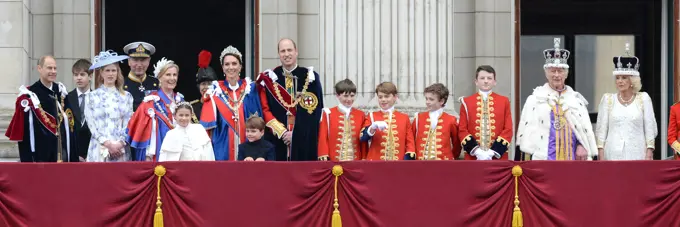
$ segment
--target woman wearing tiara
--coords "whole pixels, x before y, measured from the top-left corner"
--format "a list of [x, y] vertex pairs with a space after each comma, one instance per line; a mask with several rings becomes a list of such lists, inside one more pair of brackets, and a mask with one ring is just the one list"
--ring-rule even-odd
[[641, 86], [641, 81], [639, 73], [639, 58], [629, 55], [629, 44], [626, 44], [626, 56], [619, 56], [612, 58], [615, 67], [613, 74], [618, 92], [604, 94], [600, 102], [597, 122], [596, 139], [600, 160], [652, 160], [655, 147], [655, 141], [658, 131], [650, 96], [645, 92], [640, 92]]
[[214, 153], [210, 139], [202, 125], [191, 123], [193, 114], [193, 109], [190, 103], [186, 102], [180, 102], [174, 111], [174, 116], [177, 123], [176, 127], [168, 132], [163, 140], [158, 161], [215, 161]]
[[130, 152], [127, 153], [125, 131], [132, 114], [133, 104], [133, 99], [132, 95], [123, 89], [124, 79], [120, 68], [118, 62], [125, 60], [129, 56], [119, 55], [111, 51], [102, 51], [99, 55], [94, 57], [90, 70], [97, 70], [98, 74], [95, 84], [97, 89], [85, 96], [85, 104], [84, 115], [92, 134], [87, 156], [86, 161], [91, 162], [105, 162], [128, 161], [130, 158]]
[[144, 99], [133, 115], [128, 125], [128, 136], [127, 140], [132, 149], [133, 157], [134, 161], [148, 161], [157, 160], [160, 151], [161, 143], [169, 130], [173, 129], [175, 122], [173, 114], [178, 103], [184, 101], [183, 95], [174, 91], [178, 81], [179, 67], [173, 61], [162, 58], [154, 67], [154, 76], [159, 79], [160, 86], [158, 91], [152, 91], [146, 95]]
[[240, 78], [240, 73], [243, 65], [241, 53], [235, 47], [229, 46], [222, 51], [220, 58], [220, 62], [226, 79], [222, 81], [214, 81], [204, 96], [204, 103], [200, 118], [200, 122], [208, 131], [212, 139], [216, 160], [235, 160], [238, 156], [238, 145], [245, 142], [245, 122], [248, 117], [255, 115], [261, 117], [262, 111], [260, 102], [259, 93], [256, 88], [250, 77], [246, 76], [244, 80]]

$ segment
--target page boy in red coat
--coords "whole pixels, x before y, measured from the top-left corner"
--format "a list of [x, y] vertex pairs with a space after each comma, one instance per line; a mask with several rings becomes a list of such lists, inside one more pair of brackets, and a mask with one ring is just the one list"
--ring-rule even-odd
[[465, 160], [487, 160], [498, 159], [507, 160], [509, 147], [513, 136], [513, 128], [510, 103], [507, 97], [492, 92], [493, 87], [496, 85], [495, 71], [492, 66], [485, 65], [477, 67], [475, 83], [478, 90], [476, 94], [460, 99], [461, 103], [460, 111], [459, 134], [462, 138], [461, 144], [466, 153]]

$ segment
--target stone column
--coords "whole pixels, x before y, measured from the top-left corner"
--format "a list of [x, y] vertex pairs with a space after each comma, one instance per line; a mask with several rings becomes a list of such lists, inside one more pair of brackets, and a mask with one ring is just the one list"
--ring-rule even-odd
[[29, 71], [32, 64], [29, 63], [30, 44], [29, 39], [30, 30], [29, 1], [15, 0], [17, 1], [0, 1], [0, 63], [3, 72], [2, 81], [0, 84], [0, 108], [13, 110], [19, 86], [28, 83]]
[[[513, 20], [511, 13], [513, 1], [509, 0], [478, 0], [474, 2], [475, 6], [475, 48], [476, 66], [485, 64], [493, 66], [496, 71], [497, 84], [494, 92], [511, 98], [512, 84], [512, 54], [511, 49], [514, 38], [512, 27]], [[474, 74], [470, 75], [461, 75], [464, 76], [472, 76], [474, 79]]]
[[337, 81], [348, 78], [355, 82], [358, 87], [357, 107], [367, 110], [377, 110], [374, 89], [380, 83], [386, 81], [395, 82], [399, 91], [398, 109], [408, 113], [421, 111], [425, 108], [423, 93], [425, 87], [436, 82], [444, 83], [451, 91], [455, 91], [453, 80], [454, 70], [454, 17], [453, 2], [448, 0], [360, 0], [336, 1], [325, 0], [319, 2], [320, 7], [319, 28], [320, 26], [319, 62], [325, 101], [329, 107], [337, 104], [332, 87]]
[[[261, 13], [260, 24], [260, 58], [261, 62], [259, 72], [280, 65], [277, 49], [278, 41], [282, 38], [290, 38], [296, 41], [298, 46], [298, 50], [306, 48], [306, 44], [302, 44], [298, 39], [298, 0], [260, 0]], [[305, 66], [301, 64], [300, 66]]]
[[[91, 29], [92, 25], [90, 12], [91, 0], [54, 0], [53, 9], [53, 52], [56, 59], [59, 73], [57, 80], [63, 83], [70, 90], [75, 87], [73, 81], [71, 69], [74, 62], [82, 58], [91, 59]], [[114, 47], [116, 52], [121, 52], [122, 47]], [[40, 56], [34, 56], [39, 58]]]

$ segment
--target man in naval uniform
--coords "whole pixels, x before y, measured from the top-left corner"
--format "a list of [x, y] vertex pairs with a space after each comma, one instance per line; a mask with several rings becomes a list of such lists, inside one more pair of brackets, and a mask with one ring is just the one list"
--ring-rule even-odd
[[292, 39], [281, 39], [278, 45], [278, 52], [282, 65], [270, 70], [260, 73], [256, 82], [259, 88], [263, 114], [267, 128], [265, 138], [275, 145], [277, 161], [317, 161], [318, 137], [319, 124], [323, 107], [323, 95], [318, 73], [314, 72], [312, 67], [298, 67], [297, 62], [298, 51]]
[[159, 83], [158, 79], [152, 76], [148, 76], [146, 72], [150, 64], [150, 58], [155, 52], [155, 47], [149, 43], [143, 42], [134, 42], [124, 46], [124, 52], [129, 56], [128, 63], [130, 71], [125, 79], [124, 88], [127, 91], [133, 96], [133, 111], [135, 111], [142, 101], [148, 91], [157, 90]]

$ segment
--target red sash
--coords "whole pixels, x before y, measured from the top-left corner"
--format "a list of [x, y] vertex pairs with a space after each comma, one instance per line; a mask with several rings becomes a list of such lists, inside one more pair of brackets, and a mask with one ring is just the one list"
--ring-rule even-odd
[[256, 83], [261, 84], [261, 82], [264, 82], [264, 86], [272, 96], [280, 105], [294, 116], [296, 115], [296, 107], [289, 108], [283, 105], [284, 102], [282, 102], [276, 92], [275, 87], [277, 87], [280, 94], [280, 97], [284, 100], [291, 100], [291, 96], [288, 92], [285, 87], [278, 83], [273, 81], [267, 74], [267, 72], [262, 72], [258, 77]]
[[22, 141], [24, 132], [23, 130], [24, 124], [24, 119], [25, 115], [24, 109], [28, 107], [32, 113], [41, 125], [53, 134], [57, 136], [58, 128], [57, 121], [55, 117], [50, 114], [39, 107], [36, 109], [29, 95], [22, 95], [17, 98], [15, 109], [15, 113], [5, 134], [12, 141]]

